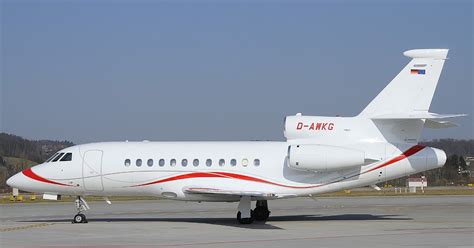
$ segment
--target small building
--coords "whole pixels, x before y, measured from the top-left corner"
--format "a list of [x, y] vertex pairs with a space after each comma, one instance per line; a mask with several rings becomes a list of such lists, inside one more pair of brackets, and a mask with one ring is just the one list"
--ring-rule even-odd
[[420, 176], [422, 177], [411, 177], [407, 179], [407, 186], [409, 189], [410, 193], [416, 193], [416, 189], [417, 187], [421, 188], [422, 192], [424, 192], [424, 188], [427, 187], [427, 180], [425, 176]]

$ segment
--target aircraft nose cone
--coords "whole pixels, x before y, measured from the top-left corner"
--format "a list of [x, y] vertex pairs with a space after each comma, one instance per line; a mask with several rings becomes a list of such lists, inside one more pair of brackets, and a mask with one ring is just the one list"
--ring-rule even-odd
[[20, 172], [9, 178], [6, 182], [7, 185], [13, 188], [20, 188], [24, 177], [21, 172]]

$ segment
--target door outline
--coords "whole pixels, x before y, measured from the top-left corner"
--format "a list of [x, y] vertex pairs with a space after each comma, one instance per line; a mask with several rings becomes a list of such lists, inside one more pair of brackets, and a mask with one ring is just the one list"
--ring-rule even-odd
[[[82, 173], [84, 189], [86, 191], [104, 191], [102, 174], [103, 162], [103, 151], [101, 150], [87, 150], [84, 154], [83, 158], [82, 167]], [[101, 164], [97, 167], [99, 167], [99, 170], [93, 165], [87, 163], [87, 156], [89, 152], [100, 152], [100, 163], [99, 161], [99, 160], [93, 161]], [[89, 188], [86, 186], [89, 185]], [[94, 186], [98, 186], [99, 187], [94, 187]], [[96, 174], [98, 175], [93, 175]]]

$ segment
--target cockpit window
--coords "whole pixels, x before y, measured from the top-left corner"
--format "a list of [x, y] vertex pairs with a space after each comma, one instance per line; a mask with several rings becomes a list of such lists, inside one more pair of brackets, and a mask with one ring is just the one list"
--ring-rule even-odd
[[51, 162], [55, 162], [59, 160], [63, 155], [65, 153], [59, 153], [59, 155], [54, 158]]
[[50, 157], [50, 158], [45, 161], [45, 162], [49, 162], [59, 154], [57, 153], [55, 153], [55, 154]]
[[66, 153], [61, 159], [60, 161], [71, 161], [72, 159], [72, 153]]

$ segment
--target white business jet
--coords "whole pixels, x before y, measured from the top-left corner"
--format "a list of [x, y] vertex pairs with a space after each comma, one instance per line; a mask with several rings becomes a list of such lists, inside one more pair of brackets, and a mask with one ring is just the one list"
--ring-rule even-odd
[[[72, 195], [77, 197], [75, 202], [78, 213], [73, 219], [74, 223], [87, 223], [84, 213], [89, 207], [83, 197], [89, 195], [102, 196], [108, 201], [108, 196], [151, 196], [184, 201], [238, 202], [237, 219], [242, 225], [258, 221], [266, 221], [270, 214], [267, 201], [278, 199], [315, 195], [363, 186], [371, 186], [377, 189], [377, 183], [444, 166], [447, 157], [444, 151], [418, 144], [423, 128], [444, 128], [457, 126], [445, 119], [464, 115], [444, 115], [428, 112], [447, 55], [448, 49], [419, 49], [403, 52], [411, 60], [401, 71], [361, 113], [354, 117], [331, 117], [295, 115], [286, 117], [284, 125], [285, 142], [147, 142], [109, 142], [78, 145], [61, 150], [43, 163], [21, 172], [8, 179], [7, 184], [12, 187], [31, 192], [41, 193], [45, 199], [56, 200], [62, 195]], [[254, 210], [251, 201], [256, 201]]]

